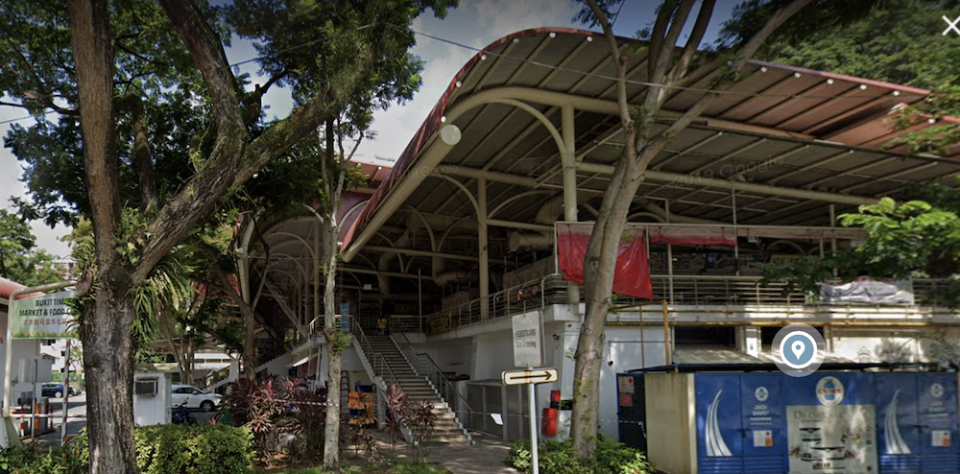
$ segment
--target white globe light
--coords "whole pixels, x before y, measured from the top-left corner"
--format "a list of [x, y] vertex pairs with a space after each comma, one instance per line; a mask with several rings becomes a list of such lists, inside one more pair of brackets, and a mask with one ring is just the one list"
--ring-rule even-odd
[[446, 145], [455, 145], [460, 142], [461, 136], [461, 131], [457, 126], [453, 125], [444, 125], [440, 130], [440, 137]]

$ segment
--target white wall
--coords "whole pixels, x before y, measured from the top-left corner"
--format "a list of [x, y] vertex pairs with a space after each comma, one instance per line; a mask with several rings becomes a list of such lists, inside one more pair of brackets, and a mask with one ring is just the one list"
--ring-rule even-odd
[[480, 334], [473, 339], [476, 352], [474, 360], [474, 368], [471, 375], [473, 380], [496, 379], [501, 379], [502, 371], [515, 369], [513, 357], [513, 344], [511, 331], [501, 331], [496, 333]]
[[133, 394], [133, 403], [134, 422], [136, 426], [143, 426], [169, 423], [171, 419], [172, 396], [171, 389], [172, 379], [171, 374], [159, 372], [134, 373], [134, 380], [153, 379], [158, 379], [157, 394], [152, 396]]
[[662, 328], [643, 326], [643, 356], [641, 358], [640, 327], [606, 327], [600, 390], [600, 409], [599, 414], [601, 431], [605, 437], [617, 439], [618, 433], [617, 412], [617, 393], [616, 374], [641, 368], [645, 361], [646, 368], [665, 365], [664, 336]]
[[[13, 378], [17, 379], [18, 365], [18, 360], [31, 359], [40, 356], [40, 344], [39, 340], [27, 339], [18, 339], [12, 341], [13, 351], [12, 364]], [[10, 343], [7, 332], [7, 315], [5, 307], [4, 311], [0, 311], [0, 331], [3, 335], [0, 345], [0, 385], [5, 378], [5, 364], [6, 344]], [[34, 390], [33, 384], [21, 383], [14, 383], [12, 391], [13, 395], [13, 403], [16, 404], [18, 398], [22, 392], [28, 392]]]
[[443, 372], [454, 372], [457, 374], [470, 374], [474, 363], [474, 344], [472, 339], [466, 339], [455, 341], [440, 341], [428, 344], [423, 344], [415, 346], [418, 352], [429, 354], [431, 358]]

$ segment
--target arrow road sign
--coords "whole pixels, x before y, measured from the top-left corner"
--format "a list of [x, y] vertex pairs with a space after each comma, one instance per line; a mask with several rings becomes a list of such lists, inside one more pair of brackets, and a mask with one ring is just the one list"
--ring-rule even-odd
[[502, 374], [502, 382], [506, 385], [541, 384], [555, 382], [558, 380], [558, 373], [556, 369], [552, 368], [542, 368], [540, 369], [505, 371]]

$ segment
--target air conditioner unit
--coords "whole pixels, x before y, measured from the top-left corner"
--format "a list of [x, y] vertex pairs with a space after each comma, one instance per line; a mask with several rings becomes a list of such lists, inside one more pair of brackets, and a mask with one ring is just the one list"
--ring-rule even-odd
[[154, 378], [143, 378], [135, 381], [134, 394], [142, 396], [155, 396], [158, 391], [158, 379]]

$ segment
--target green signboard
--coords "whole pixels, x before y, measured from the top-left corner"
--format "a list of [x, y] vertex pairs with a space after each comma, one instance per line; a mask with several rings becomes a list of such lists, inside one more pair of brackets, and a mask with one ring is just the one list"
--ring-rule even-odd
[[11, 302], [11, 309], [10, 314], [12, 325], [11, 334], [13, 339], [48, 339], [73, 337], [73, 319], [70, 308], [66, 305], [67, 300], [75, 296], [74, 290], [55, 293], [21, 299]]

